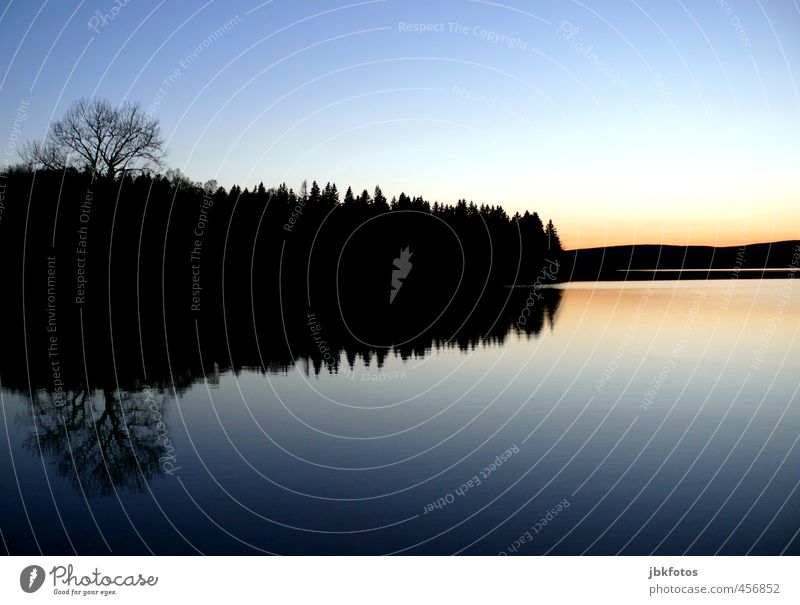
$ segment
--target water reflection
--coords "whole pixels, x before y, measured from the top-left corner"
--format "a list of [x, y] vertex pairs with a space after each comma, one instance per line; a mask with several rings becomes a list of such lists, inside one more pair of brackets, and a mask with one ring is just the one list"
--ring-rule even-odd
[[[113, 551], [129, 554], [247, 554], [267, 551], [288, 554], [636, 554], [798, 554], [800, 438], [797, 392], [800, 292], [790, 280], [569, 285], [534, 310], [528, 333], [515, 328], [527, 291], [488, 321], [478, 314], [459, 331], [447, 317], [440, 328], [400, 347], [375, 348], [348, 338], [322, 310], [319, 324], [336, 363], [327, 363], [303, 319], [271, 327], [252, 348], [233, 337], [228, 355], [201, 325], [198, 333], [171, 351], [171, 365], [146, 361], [163, 424], [159, 424], [141, 382], [91, 390], [71, 388], [61, 409], [48, 392], [11, 389], [4, 372], [3, 408], [20, 418], [21, 437], [10, 431], [10, 460], [0, 460], [0, 478], [9, 486], [20, 476], [19, 500], [8, 490], [2, 534], [13, 552], [36, 552], [24, 511], [48, 538], [47, 552], [70, 553], [56, 508], [81, 553], [104, 552], [102, 539], [85, 529], [90, 510]], [[203, 357], [191, 363], [199, 341]]]
[[32, 430], [24, 442], [24, 448], [49, 460], [58, 474], [69, 479], [73, 486], [88, 496], [110, 494], [119, 489], [143, 490], [155, 475], [169, 469], [171, 444], [163, 414], [165, 396], [146, 389], [143, 393], [101, 391], [90, 393], [85, 390], [67, 392], [64, 398], [57, 398], [51, 393], [38, 391], [30, 399], [30, 406]]
[[[398, 370], [386, 373], [384, 369], [389, 359], [406, 362], [450, 351], [466, 353], [485, 346], [502, 347], [512, 335], [533, 339], [545, 328], [554, 329], [562, 291], [550, 288], [537, 298], [536, 305], [528, 304], [527, 322], [518, 325], [517, 317], [526, 306], [527, 289], [502, 293], [503, 306], [477, 310], [457, 327], [451, 321], [443, 320], [425, 333], [398, 346], [370, 347], [330, 324], [324, 341], [315, 340], [318, 331], [295, 331], [288, 341], [278, 346], [264, 338], [257, 348], [257, 353], [225, 359], [222, 350], [216, 351], [213, 362], [191, 366], [180, 362], [194, 354], [193, 343], [172, 338], [169, 354], [174, 366], [151, 364], [150, 376], [159, 371], [157, 392], [141, 383], [142, 376], [135, 376], [123, 385], [115, 384], [120, 360], [115, 365], [113, 375], [100, 375], [98, 380], [106, 388], [89, 391], [85, 385], [77, 385], [62, 394], [48, 386], [48, 373], [32, 374], [37, 388], [29, 398], [30, 411], [17, 416], [30, 432], [23, 445], [26, 450], [49, 460], [57, 472], [87, 496], [113, 494], [119, 489], [143, 491], [155, 476], [172, 474], [177, 468], [166, 417], [170, 399], [181, 395], [193, 385], [201, 383], [213, 388], [219, 386], [221, 376], [231, 372], [237, 376], [244, 372], [283, 376], [297, 368], [308, 376], [343, 374], [355, 380], [381, 382], [402, 376]], [[22, 383], [24, 376], [6, 372], [11, 377], [4, 386], [25, 393]], [[47, 348], [45, 343], [29, 342], [29, 349], [43, 351]], [[372, 372], [356, 374], [356, 367], [370, 368], [374, 362], [375, 368]], [[20, 359], [5, 354], [2, 359], [12, 365]], [[226, 340], [235, 342], [240, 335], [230, 334]], [[86, 335], [82, 334], [74, 340], [84, 341]]]

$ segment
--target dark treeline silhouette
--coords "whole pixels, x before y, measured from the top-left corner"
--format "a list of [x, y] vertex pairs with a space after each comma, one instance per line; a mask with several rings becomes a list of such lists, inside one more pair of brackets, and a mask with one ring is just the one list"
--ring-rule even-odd
[[691, 279], [745, 279], [786, 278], [796, 273], [800, 262], [800, 240], [732, 246], [624, 245], [566, 251], [562, 256], [562, 275], [565, 280], [576, 281], [593, 281], [624, 280], [629, 281]]
[[[341, 195], [336, 185], [242, 189], [235, 185], [229, 192], [212, 182], [193, 184], [178, 172], [94, 179], [89, 171], [14, 169], [4, 174], [4, 208], [0, 229], [3, 278], [1, 375], [4, 388], [55, 390], [60, 382], [72, 392], [100, 389], [105, 392], [146, 383], [180, 390], [213, 367], [237, 370], [243, 367], [285, 372], [300, 360], [313, 372], [335, 371], [359, 358], [381, 364], [387, 355], [420, 356], [437, 347], [468, 347], [504, 340], [525, 306], [528, 291], [503, 286], [534, 283], [542, 268], [559, 262], [562, 247], [552, 223], [545, 226], [535, 212], [511, 217], [499, 206], [480, 206], [461, 200], [451, 206], [401, 194], [388, 200], [379, 188], [356, 195], [349, 188]], [[523, 330], [532, 335], [553, 319], [560, 295], [554, 290], [545, 290]]]

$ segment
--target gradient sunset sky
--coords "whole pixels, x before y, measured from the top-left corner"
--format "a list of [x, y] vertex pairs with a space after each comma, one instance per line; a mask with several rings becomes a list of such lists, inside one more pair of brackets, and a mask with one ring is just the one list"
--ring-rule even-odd
[[[335, 181], [341, 190], [381, 187], [390, 197], [401, 192], [451, 204], [463, 197], [479, 203], [502, 204], [510, 213], [530, 208], [555, 221], [567, 248], [634, 243], [734, 244], [800, 238], [800, 8], [795, 0], [438, 1], [406, 0], [305, 0], [174, 2], [157, 0], [15, 1], [0, 3], [0, 143], [42, 137], [49, 123], [79, 96], [101, 95], [115, 102], [139, 101], [161, 120], [170, 153], [168, 162], [196, 180], [217, 179], [223, 186], [285, 183], [296, 188], [304, 180]], [[3, 163], [17, 161], [7, 153]]]

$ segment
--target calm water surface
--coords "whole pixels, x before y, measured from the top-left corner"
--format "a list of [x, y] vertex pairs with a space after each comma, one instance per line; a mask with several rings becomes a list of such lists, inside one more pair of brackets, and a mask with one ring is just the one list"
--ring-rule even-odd
[[573, 284], [564, 287], [559, 309], [537, 336], [524, 335], [511, 328], [504, 342], [472, 348], [444, 347], [405, 361], [390, 352], [381, 368], [360, 358], [347, 371], [316, 373], [302, 360], [289, 372], [268, 373], [255, 369], [221, 375], [211, 366], [186, 392], [153, 391], [71, 393], [68, 405], [56, 409], [49, 394], [2, 391], [4, 455], [0, 457], [0, 528], [5, 546], [12, 554], [186, 554], [386, 554], [800, 554], [800, 446], [800, 340], [800, 289], [790, 280]]

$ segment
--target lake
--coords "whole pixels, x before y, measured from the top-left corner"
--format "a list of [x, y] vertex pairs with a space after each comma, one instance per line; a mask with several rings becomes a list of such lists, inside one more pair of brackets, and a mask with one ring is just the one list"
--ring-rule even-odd
[[531, 332], [504, 325], [502, 338], [483, 339], [479, 330], [467, 344], [432, 343], [428, 349], [410, 354], [387, 351], [379, 368], [376, 356], [358, 354], [334, 367], [301, 358], [284, 369], [236, 368], [210, 362], [179, 391], [157, 387], [66, 393], [62, 401], [43, 391], [1, 390], [6, 454], [0, 458], [0, 527], [5, 548], [13, 554], [398, 554], [615, 555], [800, 554], [800, 400], [800, 290], [792, 279], [710, 281], [605, 282], [563, 284], [557, 306], [544, 314], [541, 329]]

